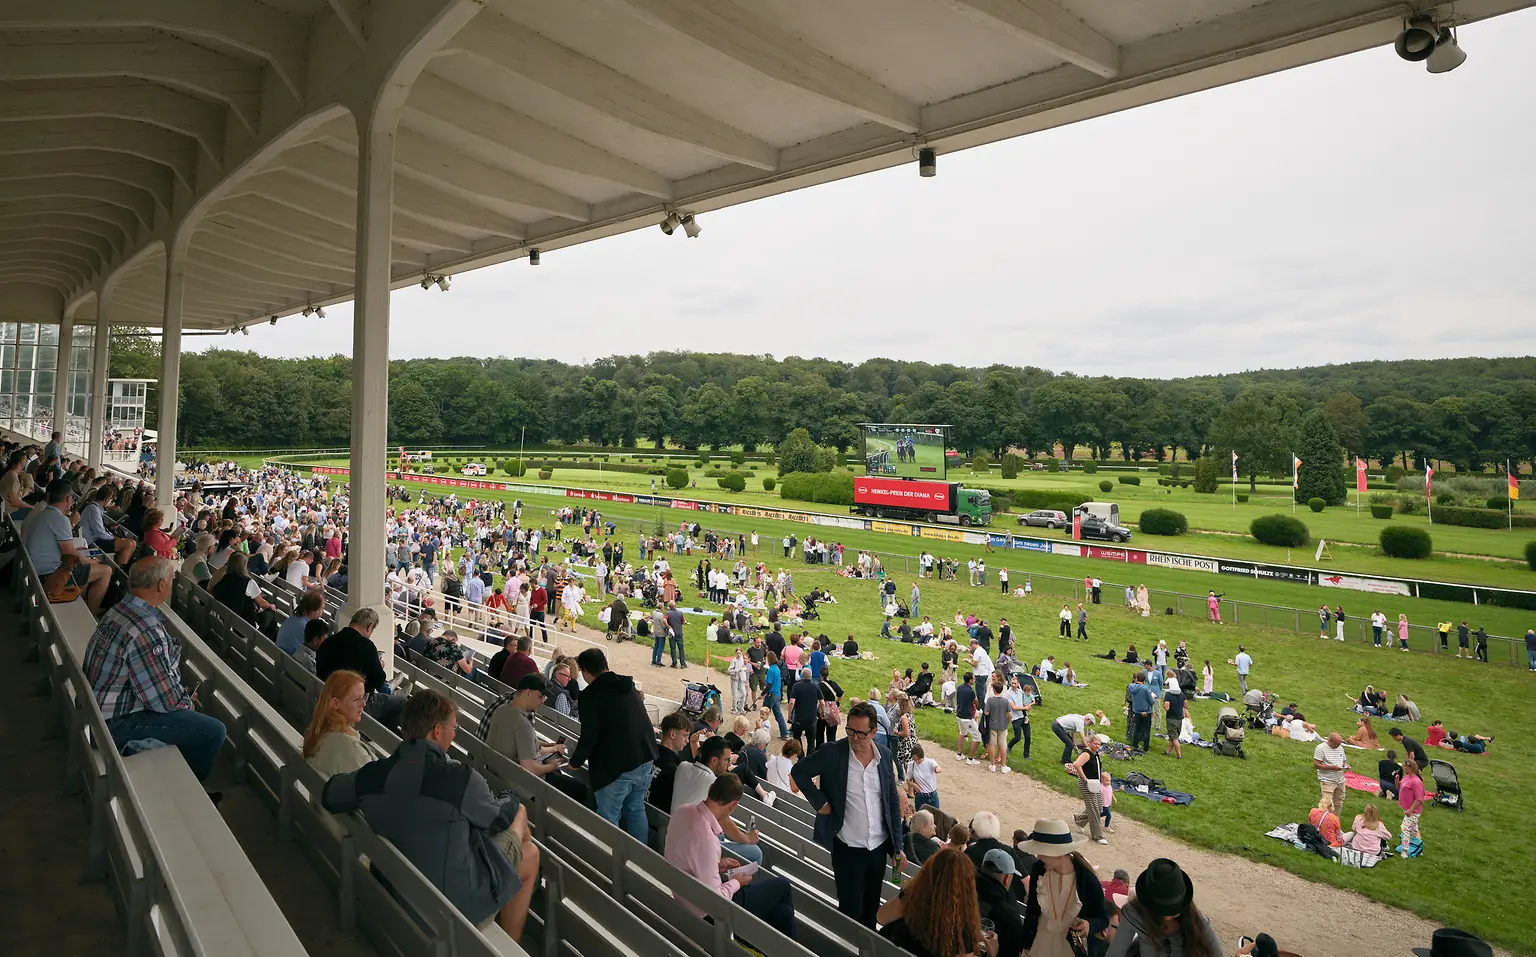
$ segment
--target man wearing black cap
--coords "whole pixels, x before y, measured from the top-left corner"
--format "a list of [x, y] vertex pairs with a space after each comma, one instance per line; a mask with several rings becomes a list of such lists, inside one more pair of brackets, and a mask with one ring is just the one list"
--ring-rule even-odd
[[992, 921], [998, 940], [997, 957], [1019, 957], [1023, 949], [1023, 911], [1013, 892], [1012, 885], [1018, 880], [1018, 873], [1014, 859], [1007, 849], [998, 847], [987, 851], [976, 873], [977, 892], [980, 915], [983, 919]]
[[1493, 951], [1490, 945], [1469, 932], [1454, 928], [1442, 928], [1433, 932], [1430, 948], [1412, 948], [1413, 953], [1419, 957], [1491, 957]]

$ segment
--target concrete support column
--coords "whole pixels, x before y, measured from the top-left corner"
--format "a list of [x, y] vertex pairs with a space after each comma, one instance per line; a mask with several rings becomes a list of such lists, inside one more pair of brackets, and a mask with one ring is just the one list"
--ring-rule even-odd
[[53, 400], [53, 418], [52, 431], [61, 434], [61, 450], [67, 450], [69, 439], [67, 428], [69, 370], [73, 343], [73, 319], [65, 315], [60, 321]]
[[103, 448], [106, 427], [107, 383], [110, 358], [109, 353], [110, 330], [108, 312], [109, 305], [105, 295], [99, 295], [97, 302], [97, 316], [95, 334], [91, 396], [87, 434], [87, 463], [98, 471], [102, 468], [104, 459]]
[[156, 468], [156, 499], [165, 512], [168, 523], [173, 520], [175, 499], [174, 485], [179, 405], [179, 378], [182, 340], [184, 281], [186, 251], [176, 243], [169, 243], [166, 250], [166, 268], [162, 325], [162, 356], [158, 392]]
[[348, 613], [364, 606], [380, 611], [380, 622], [373, 639], [384, 655], [386, 671], [392, 667], [393, 617], [385, 600], [385, 534], [388, 401], [388, 364], [394, 146], [398, 112], [386, 110], [358, 117], [359, 134], [352, 397], [348, 566]]

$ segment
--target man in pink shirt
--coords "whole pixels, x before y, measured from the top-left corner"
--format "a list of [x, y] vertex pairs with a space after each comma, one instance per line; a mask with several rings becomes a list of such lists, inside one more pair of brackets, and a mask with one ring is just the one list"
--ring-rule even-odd
[[[672, 814], [666, 837], [665, 858], [678, 868], [709, 888], [728, 898], [791, 939], [796, 935], [791, 886], [787, 879], [750, 867], [742, 868], [739, 861], [723, 856], [720, 840], [722, 832], [721, 821], [736, 811], [743, 792], [743, 786], [735, 774], [727, 773], [716, 777], [704, 801], [679, 807]], [[681, 895], [674, 894], [680, 902], [694, 912], [703, 915]]]

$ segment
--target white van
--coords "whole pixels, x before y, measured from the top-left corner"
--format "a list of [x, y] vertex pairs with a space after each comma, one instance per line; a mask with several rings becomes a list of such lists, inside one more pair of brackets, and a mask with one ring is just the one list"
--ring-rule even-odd
[[487, 468], [484, 464], [476, 463], [468, 463], [461, 468], [461, 474], [468, 476], [485, 476], [487, 473]]

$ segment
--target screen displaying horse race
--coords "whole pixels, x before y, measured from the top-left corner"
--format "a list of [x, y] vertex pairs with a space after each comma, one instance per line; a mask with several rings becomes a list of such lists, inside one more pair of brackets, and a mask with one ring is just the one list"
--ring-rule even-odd
[[943, 479], [946, 475], [945, 438], [947, 426], [941, 425], [897, 424], [866, 424], [861, 425], [863, 432], [863, 449], [866, 474], [873, 476]]

